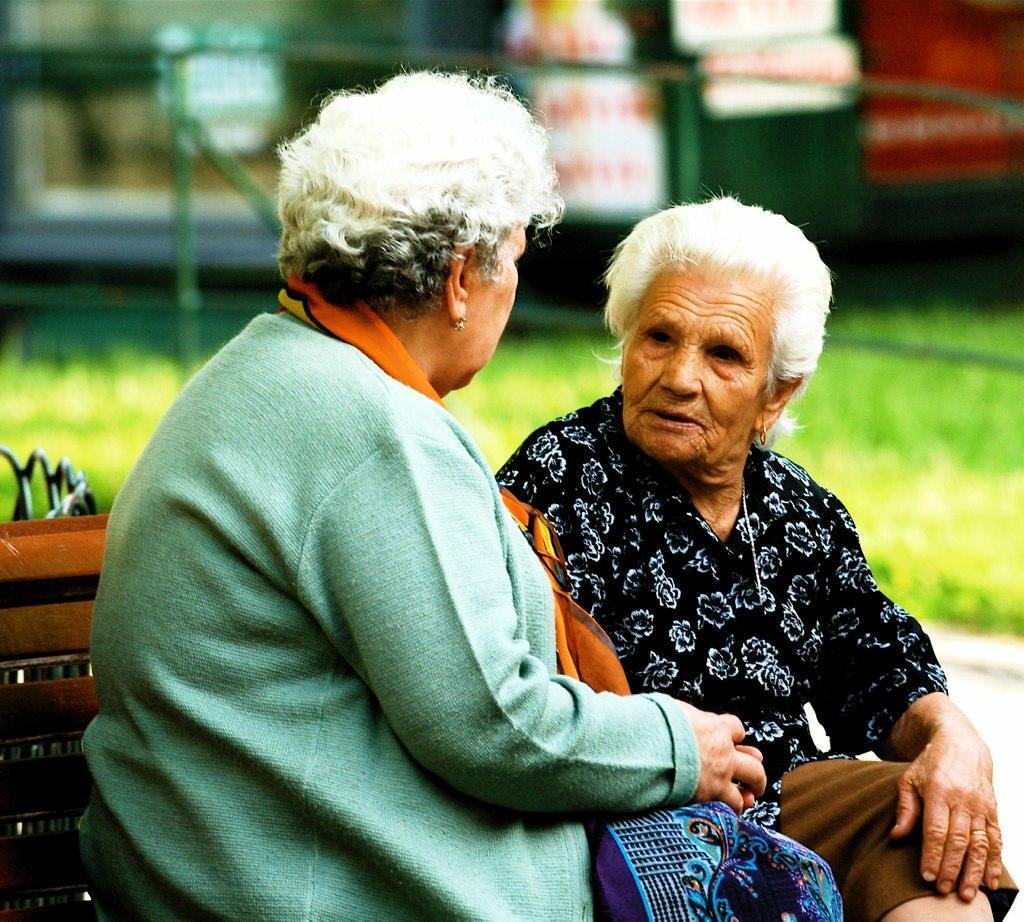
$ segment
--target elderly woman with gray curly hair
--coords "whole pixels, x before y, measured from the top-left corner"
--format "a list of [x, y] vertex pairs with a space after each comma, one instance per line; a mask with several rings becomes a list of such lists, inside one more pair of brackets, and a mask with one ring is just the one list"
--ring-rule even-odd
[[101, 709], [84, 740], [94, 786], [80, 841], [100, 918], [584, 919], [591, 915], [590, 859], [584, 817], [602, 812], [630, 813], [706, 799], [749, 805], [766, 783], [758, 752], [739, 743], [737, 721], [698, 712], [663, 694], [605, 694], [556, 671], [557, 621], [553, 585], [470, 437], [444, 409], [440, 398], [467, 384], [490, 358], [512, 309], [526, 228], [553, 226], [562, 212], [543, 131], [516, 99], [493, 80], [410, 73], [369, 92], [341, 93], [327, 102], [312, 125], [280, 149], [281, 266], [288, 280], [277, 312], [258, 316], [191, 381], [160, 423], [112, 508], [91, 648]]
[[[736, 715], [764, 757], [769, 792], [745, 816], [781, 830], [824, 856], [835, 870], [848, 920], [987, 919], [1004, 914], [1016, 892], [1000, 862], [1001, 841], [988, 748], [946, 694], [945, 676], [919, 623], [880, 591], [865, 560], [853, 521], [840, 501], [797, 465], [769, 449], [779, 432], [793, 426], [786, 406], [805, 388], [819, 361], [831, 298], [831, 278], [815, 247], [783, 217], [725, 198], [666, 210], [639, 223], [618, 249], [608, 271], [606, 320], [622, 341], [621, 386], [612, 395], [544, 426], [528, 438], [499, 474], [499, 480], [550, 517], [567, 553], [574, 595], [610, 633], [634, 689], [666, 692], [703, 709]], [[832, 739], [827, 761], [812, 740], [805, 704], [810, 703]], [[854, 760], [870, 749], [895, 762]], [[981, 886], [992, 900], [975, 899]]]

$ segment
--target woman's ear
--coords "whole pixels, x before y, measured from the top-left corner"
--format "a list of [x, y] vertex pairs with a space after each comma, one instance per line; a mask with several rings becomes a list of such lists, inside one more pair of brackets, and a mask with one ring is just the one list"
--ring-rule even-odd
[[761, 412], [758, 428], [759, 431], [766, 431], [772, 427], [779, 418], [789, 401], [804, 382], [803, 377], [779, 383], [772, 394], [767, 398]]
[[471, 248], [464, 248], [454, 253], [449, 263], [449, 274], [444, 289], [444, 295], [445, 307], [450, 321], [453, 326], [460, 321], [465, 321], [467, 316], [469, 299], [469, 291], [468, 264], [471, 253]]

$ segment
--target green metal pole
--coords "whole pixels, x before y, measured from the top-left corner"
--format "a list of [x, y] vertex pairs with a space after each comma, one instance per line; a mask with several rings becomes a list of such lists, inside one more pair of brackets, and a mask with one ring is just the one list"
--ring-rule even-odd
[[268, 227], [276, 233], [280, 233], [281, 227], [275, 200], [254, 180], [245, 167], [236, 157], [218, 150], [211, 140], [205, 128], [199, 120], [192, 119], [190, 125], [195, 148], [205, 156], [209, 162], [246, 200]]
[[192, 203], [193, 171], [195, 148], [190, 127], [188, 91], [188, 53], [182, 53], [173, 57], [173, 122], [176, 297], [178, 309], [178, 352], [181, 365], [187, 374], [198, 364], [200, 354], [199, 331], [199, 315], [201, 308], [201, 297], [199, 288], [195, 230]]
[[678, 203], [698, 200], [701, 194], [702, 158], [702, 110], [700, 86], [696, 80], [684, 78], [670, 81], [664, 81], [661, 85], [664, 107], [663, 123], [666, 140], [670, 203]]

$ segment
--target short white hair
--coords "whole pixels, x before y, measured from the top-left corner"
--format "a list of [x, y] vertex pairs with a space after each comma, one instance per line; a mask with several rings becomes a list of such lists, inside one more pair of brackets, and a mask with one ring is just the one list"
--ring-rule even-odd
[[278, 255], [282, 274], [331, 285], [324, 293], [333, 300], [365, 300], [378, 311], [404, 307], [416, 313], [436, 304], [457, 248], [472, 247], [486, 278], [496, 271], [500, 246], [517, 227], [549, 228], [560, 220], [564, 206], [558, 194], [555, 171], [547, 153], [548, 135], [517, 98], [494, 78], [455, 73], [419, 72], [395, 76], [372, 91], [342, 91], [327, 99], [314, 123], [277, 149], [281, 162], [278, 202], [283, 230]]
[[[719, 197], [702, 203], [674, 206], [642, 220], [617, 247], [604, 277], [608, 293], [604, 316], [609, 329], [625, 342], [634, 328], [645, 293], [656, 276], [666, 269], [693, 269], [740, 280], [764, 290], [774, 307], [774, 327], [767, 388], [772, 393], [781, 383], [803, 379], [795, 397], [802, 393], [814, 372], [824, 344], [825, 327], [832, 296], [832, 276], [815, 247], [798, 228], [779, 215], [755, 206], [744, 205], [732, 197]], [[795, 428], [795, 419], [787, 409], [768, 433], [767, 444]]]

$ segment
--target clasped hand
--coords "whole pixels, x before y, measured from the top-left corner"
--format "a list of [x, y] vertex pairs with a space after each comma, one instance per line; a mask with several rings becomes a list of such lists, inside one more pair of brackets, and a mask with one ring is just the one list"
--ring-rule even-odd
[[762, 754], [756, 747], [742, 744], [746, 729], [735, 715], [704, 711], [684, 702], [678, 702], [686, 715], [695, 736], [700, 762], [699, 780], [694, 797], [695, 802], [722, 801], [738, 813], [752, 806], [756, 797], [762, 795], [766, 787], [766, 776], [762, 763]]

